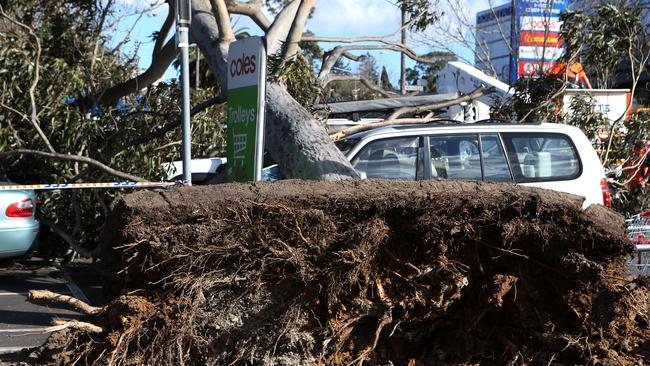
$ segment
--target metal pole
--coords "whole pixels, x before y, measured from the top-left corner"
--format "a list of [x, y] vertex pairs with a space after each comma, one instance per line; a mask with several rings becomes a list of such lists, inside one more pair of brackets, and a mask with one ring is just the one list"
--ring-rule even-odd
[[200, 51], [198, 47], [198, 45], [197, 44], [195, 48], [196, 52], [195, 71], [195, 87], [197, 90], [200, 89]]
[[190, 109], [190, 96], [189, 73], [189, 30], [187, 26], [182, 25], [178, 27], [178, 34], [179, 38], [178, 47], [180, 50], [181, 63], [182, 109], [182, 138], [183, 154], [182, 158], [183, 164], [183, 178], [186, 185], [192, 186], [191, 167], [191, 132]]
[[[400, 94], [405, 95], [406, 93], [406, 55], [402, 50], [401, 55], [401, 63], [400, 86]], [[407, 33], [405, 25], [407, 21], [406, 16], [406, 8], [402, 5], [401, 14], [401, 19], [402, 27], [401, 34], [401, 42], [403, 46], [406, 46], [406, 39]]]

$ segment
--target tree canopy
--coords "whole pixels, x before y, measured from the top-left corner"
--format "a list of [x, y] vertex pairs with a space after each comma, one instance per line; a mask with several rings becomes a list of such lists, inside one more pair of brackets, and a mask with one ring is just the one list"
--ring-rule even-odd
[[[102, 7], [96, 1], [43, 0], [39, 1], [13, 1], [0, 6], [0, 93], [0, 180], [24, 183], [62, 183], [141, 179], [160, 180], [164, 174], [160, 163], [176, 160], [180, 153], [179, 109], [177, 101], [180, 93], [177, 85], [164, 83], [149, 86], [137, 93], [126, 95], [115, 102], [81, 107], [79, 103], [85, 96], [99, 94], [119, 80], [127, 80], [138, 72], [135, 60], [122, 56], [118, 50], [109, 48], [106, 34], [113, 9], [110, 2]], [[97, 191], [56, 191], [45, 195], [41, 208], [43, 221], [69, 243], [91, 242], [100, 228], [107, 206], [115, 192]], [[194, 116], [193, 135], [194, 149], [199, 155], [222, 154], [225, 147], [223, 133], [223, 110], [218, 107]], [[209, 91], [195, 90], [193, 99], [203, 102], [211, 98]], [[73, 161], [45, 158], [40, 152], [59, 157], [72, 157]], [[82, 159], [91, 159], [93, 164], [84, 164]]]

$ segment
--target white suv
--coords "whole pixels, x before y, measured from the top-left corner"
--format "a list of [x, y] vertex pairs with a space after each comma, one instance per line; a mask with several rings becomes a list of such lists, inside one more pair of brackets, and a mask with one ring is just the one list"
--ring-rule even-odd
[[421, 126], [399, 126], [380, 128], [354, 134], [336, 143], [350, 161], [355, 169], [368, 178], [420, 180], [425, 179], [455, 179], [509, 182], [575, 194], [585, 197], [584, 207], [594, 203], [610, 206], [610, 196], [603, 167], [589, 140], [578, 128], [562, 124], [546, 123], [538, 124], [482, 123], [462, 124], [452, 123]]

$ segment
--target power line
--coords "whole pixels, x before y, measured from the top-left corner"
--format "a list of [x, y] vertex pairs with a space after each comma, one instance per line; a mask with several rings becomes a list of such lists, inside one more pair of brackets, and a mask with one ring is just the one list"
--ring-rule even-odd
[[392, 2], [393, 1], [387, 0], [382, 0], [398, 8], [400, 8], [398, 4], [397, 6], [397, 4]]

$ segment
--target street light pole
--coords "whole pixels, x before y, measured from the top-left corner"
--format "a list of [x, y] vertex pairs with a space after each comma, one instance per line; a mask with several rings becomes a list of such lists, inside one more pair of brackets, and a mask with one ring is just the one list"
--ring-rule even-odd
[[180, 51], [182, 99], [182, 145], [183, 179], [185, 184], [190, 186], [192, 185], [191, 166], [191, 132], [190, 109], [189, 61], [189, 28], [191, 21], [191, 0], [176, 0], [176, 8], [177, 14], [176, 21], [177, 35], [176, 39], [177, 43], [177, 47]]

